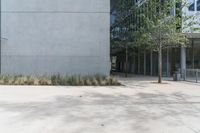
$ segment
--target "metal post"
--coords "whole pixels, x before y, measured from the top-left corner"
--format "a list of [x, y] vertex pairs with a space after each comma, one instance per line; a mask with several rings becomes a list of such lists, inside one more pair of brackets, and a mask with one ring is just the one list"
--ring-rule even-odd
[[158, 83], [162, 83], [162, 51], [161, 42], [159, 45], [159, 51], [158, 55], [159, 53], [158, 58]]

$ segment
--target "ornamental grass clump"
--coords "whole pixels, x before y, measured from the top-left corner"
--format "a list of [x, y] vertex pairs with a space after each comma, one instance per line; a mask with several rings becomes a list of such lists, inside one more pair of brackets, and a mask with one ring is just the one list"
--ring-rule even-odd
[[88, 86], [92, 86], [92, 84], [91, 79], [90, 79], [87, 77], [85, 77], [85, 85]]
[[100, 85], [97, 79], [95, 77], [93, 78], [92, 79], [92, 85], [95, 86], [99, 86]]
[[32, 85], [36, 82], [35, 81], [34, 77], [30, 76], [27, 76], [27, 78], [25, 82], [26, 85]]
[[52, 85], [52, 83], [51, 79], [48, 78], [50, 77], [40, 77], [39, 80], [39, 85]]
[[64, 86], [104, 86], [109, 85], [107, 86], [116, 85], [120, 85], [118, 81], [115, 77], [108, 77], [99, 75], [91, 76], [82, 76], [78, 75], [68, 76], [55, 75], [49, 76], [29, 76], [17, 75], [13, 76], [7, 75], [0, 75], [0, 85], [45, 85]]
[[109, 80], [109, 85], [120, 85], [120, 84], [117, 79], [116, 77], [110, 77]]
[[69, 85], [73, 85], [71, 86], [77, 85], [78, 81], [77, 77], [75, 76], [70, 76], [67, 81], [68, 81]]

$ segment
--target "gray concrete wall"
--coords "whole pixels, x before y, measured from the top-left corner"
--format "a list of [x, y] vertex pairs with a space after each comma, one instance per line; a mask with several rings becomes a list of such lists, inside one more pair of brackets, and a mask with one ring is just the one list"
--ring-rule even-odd
[[53, 74], [84, 74], [82, 75], [91, 74], [109, 74], [110, 66], [109, 51], [110, 53], [110, 4], [109, 0], [2, 0], [2, 38], [4, 38], [2, 42], [2, 74], [32, 74], [36, 75]]

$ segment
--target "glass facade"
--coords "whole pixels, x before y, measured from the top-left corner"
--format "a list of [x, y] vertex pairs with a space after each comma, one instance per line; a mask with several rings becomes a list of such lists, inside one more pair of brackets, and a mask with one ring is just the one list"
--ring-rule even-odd
[[197, 0], [197, 11], [200, 11], [200, 0]]
[[188, 10], [191, 11], [200, 11], [200, 0], [188, 0], [188, 5], [189, 3]]
[[187, 48], [187, 60], [186, 58], [187, 68], [190, 69], [200, 69], [200, 53], [199, 55], [200, 49], [200, 41], [192, 41], [191, 47]]
[[[128, 62], [128, 71], [129, 73], [140, 74], [150, 75], [154, 76], [158, 75], [158, 54], [159, 53], [150, 51], [149, 49], [145, 51], [139, 48], [135, 47], [135, 49], [131, 51], [131, 55], [129, 55]], [[174, 47], [176, 48], [172, 48], [164, 49], [163, 52], [162, 58], [163, 72], [163, 76], [171, 76], [173, 75], [175, 71], [177, 71], [181, 69], [181, 63], [185, 62], [181, 58], [181, 48], [179, 47]], [[200, 69], [200, 36], [199, 38], [195, 38], [191, 39], [191, 43], [186, 49], [186, 68], [191, 69], [189, 68], [196, 69]], [[143, 22], [140, 17], [139, 18], [137, 14], [141, 14], [139, 13], [143, 11], [143, 6], [147, 6], [146, 4], [143, 4], [140, 11], [135, 13], [126, 15], [125, 19], [124, 19], [127, 23], [127, 25], [130, 25], [130, 23], [133, 23], [137, 26], [132, 28], [127, 28], [130, 30], [137, 30], [138, 27], [142, 26], [142, 22]], [[124, 72], [125, 70], [125, 55], [123, 51], [121, 51], [121, 54], [116, 54], [116, 71], [120, 72]], [[200, 0], [188, 0], [190, 4], [189, 5], [188, 9], [191, 11], [199, 11], [200, 9]], [[117, 28], [113, 29], [119, 33], [121, 32], [120, 28], [116, 26], [116, 27]], [[152, 7], [148, 6], [148, 9], [151, 10], [150, 8]], [[176, 5], [179, 6], [181, 5]]]
[[195, 11], [195, 0], [189, 0], [189, 8], [188, 6], [189, 11]]

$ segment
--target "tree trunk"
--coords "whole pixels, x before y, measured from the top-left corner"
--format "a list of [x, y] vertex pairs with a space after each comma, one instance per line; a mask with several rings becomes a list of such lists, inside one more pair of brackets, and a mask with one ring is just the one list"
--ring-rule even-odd
[[161, 31], [159, 27], [159, 46], [158, 59], [158, 83], [162, 83], [162, 50], [161, 37]]
[[159, 47], [158, 58], [158, 83], [162, 83], [162, 50], [161, 43]]

